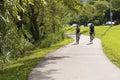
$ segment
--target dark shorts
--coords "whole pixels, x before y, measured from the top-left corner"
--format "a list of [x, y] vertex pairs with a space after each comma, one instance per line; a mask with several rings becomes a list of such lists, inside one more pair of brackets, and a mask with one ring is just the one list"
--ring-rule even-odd
[[90, 36], [91, 35], [95, 34], [95, 32], [90, 32]]

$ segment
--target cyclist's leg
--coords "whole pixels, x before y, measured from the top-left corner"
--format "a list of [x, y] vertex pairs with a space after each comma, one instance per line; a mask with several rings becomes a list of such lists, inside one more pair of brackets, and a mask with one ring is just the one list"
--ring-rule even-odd
[[94, 40], [95, 36], [95, 33], [94, 32], [92, 34]]
[[77, 41], [77, 32], [76, 34], [76, 43]]
[[79, 44], [79, 33], [77, 33], [76, 36], [76, 43]]
[[90, 31], [90, 42], [92, 42], [92, 33]]
[[90, 34], [90, 42], [93, 42], [94, 37], [94, 33], [92, 31]]
[[80, 33], [78, 33], [78, 34], [78, 42], [77, 42], [79, 45]]
[[76, 43], [78, 43], [78, 33], [76, 33]]

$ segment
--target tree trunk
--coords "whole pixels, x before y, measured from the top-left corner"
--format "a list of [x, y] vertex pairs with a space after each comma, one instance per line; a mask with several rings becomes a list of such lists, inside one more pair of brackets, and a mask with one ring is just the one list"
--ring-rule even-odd
[[30, 5], [31, 11], [31, 21], [30, 19], [31, 25], [31, 29], [30, 27], [32, 35], [35, 41], [39, 40], [39, 30], [37, 22], [37, 15], [33, 14], [35, 13], [34, 9], [34, 5]]

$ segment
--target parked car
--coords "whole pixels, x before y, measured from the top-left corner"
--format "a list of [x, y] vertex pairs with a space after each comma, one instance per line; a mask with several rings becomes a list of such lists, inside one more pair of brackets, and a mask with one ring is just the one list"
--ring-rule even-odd
[[78, 26], [78, 24], [73, 23], [75, 24], [70, 25], [74, 27]]
[[112, 25], [110, 24], [115, 25], [115, 22], [108, 21], [104, 24], [107, 25]]

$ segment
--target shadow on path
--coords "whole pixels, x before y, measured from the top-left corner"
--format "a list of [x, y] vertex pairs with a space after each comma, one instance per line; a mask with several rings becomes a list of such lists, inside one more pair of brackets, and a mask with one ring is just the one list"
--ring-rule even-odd
[[92, 45], [94, 43], [91, 42], [86, 45]]
[[65, 58], [70, 58], [67, 56], [49, 56], [51, 57], [47, 57], [43, 59], [40, 63], [40, 64], [37, 65], [37, 67], [44, 67], [50, 64], [56, 64], [52, 61], [57, 60], [59, 60]]
[[49, 56], [45, 58], [39, 63], [41, 64], [38, 64], [36, 68], [34, 70], [29, 76], [29, 79], [27, 80], [39, 80], [37, 79], [46, 80], [56, 80], [54, 79], [53, 78], [51, 75], [56, 74], [58, 71], [58, 69], [52, 68], [54, 69], [50, 69], [44, 70], [42, 69], [46, 67], [47, 69], [47, 65], [52, 65], [56, 64], [56, 61], [54, 60], [60, 60], [66, 58], [70, 58], [67, 56]]

